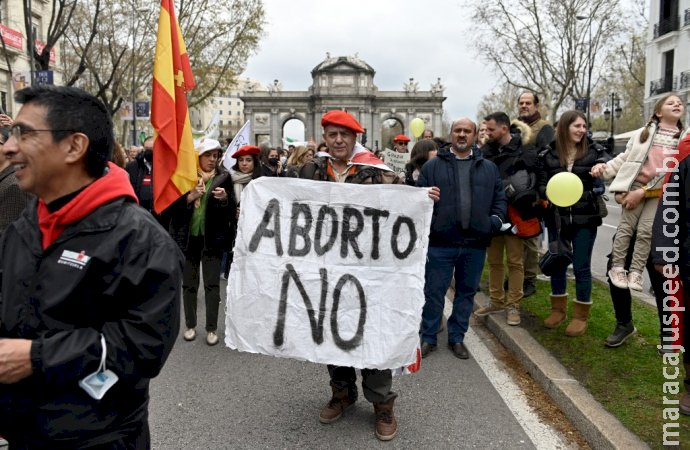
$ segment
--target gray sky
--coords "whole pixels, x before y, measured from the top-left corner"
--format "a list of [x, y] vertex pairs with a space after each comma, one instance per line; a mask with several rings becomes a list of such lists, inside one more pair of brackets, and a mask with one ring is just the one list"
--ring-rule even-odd
[[262, 40], [257, 54], [249, 58], [247, 68], [243, 75], [256, 79], [266, 85], [277, 79], [281, 81], [284, 90], [307, 90], [312, 83], [311, 70], [326, 57], [326, 51], [335, 57], [357, 54], [377, 71], [373, 81], [380, 90], [402, 90], [404, 83], [412, 76], [419, 84], [421, 90], [427, 90], [440, 77], [445, 88], [444, 108], [452, 119], [462, 116], [476, 118], [478, 106], [482, 96], [490, 92], [497, 84], [498, 78], [477, 59], [468, 38], [472, 31], [468, 10], [462, 6], [460, 0], [432, 0], [427, 2], [407, 0], [352, 0], [345, 2], [306, 0], [264, 0], [267, 18], [266, 35]]

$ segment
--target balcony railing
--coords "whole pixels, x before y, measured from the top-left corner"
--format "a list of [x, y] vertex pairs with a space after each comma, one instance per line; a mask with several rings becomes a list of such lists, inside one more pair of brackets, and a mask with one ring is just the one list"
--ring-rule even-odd
[[686, 89], [690, 88], [690, 71], [685, 71], [680, 74], [679, 86], [678, 88], [679, 90]]
[[679, 16], [674, 16], [663, 20], [658, 23], [654, 25], [654, 38], [657, 38], [673, 31], [677, 31], [679, 28], [679, 24], [680, 20]]
[[650, 86], [650, 96], [658, 95], [676, 90], [677, 82], [677, 77], [671, 77], [667, 78], [662, 78], [657, 80], [651, 81]]
[[690, 25], [690, 8], [689, 8], [685, 10], [684, 15], [684, 26], [686, 26]]

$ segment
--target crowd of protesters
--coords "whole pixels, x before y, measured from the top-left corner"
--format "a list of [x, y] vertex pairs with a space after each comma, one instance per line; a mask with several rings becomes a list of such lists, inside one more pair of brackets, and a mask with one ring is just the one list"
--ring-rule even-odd
[[[455, 294], [452, 311], [447, 321], [449, 349], [458, 359], [471, 357], [464, 341], [484, 265], [489, 266], [488, 304], [474, 312], [478, 317], [504, 312], [507, 325], [520, 325], [520, 302], [536, 292], [541, 233], [571, 250], [575, 287], [569, 322], [566, 267], [549, 276], [551, 312], [542, 325], [553, 330], [566, 323], [564, 333], [574, 338], [585, 334], [592, 305], [592, 259], [597, 230], [606, 214], [604, 180], [614, 179], [609, 188], [624, 212], [614, 240], [608, 274], [615, 313], [615, 329], [603, 344], [617, 348], [636, 332], [632, 317], [630, 289], [641, 291], [643, 269], [648, 270], [658, 303], [661, 339], [671, 339], [662, 331], [669, 315], [663, 312], [664, 279], [659, 267], [669, 261], [649, 250], [660, 232], [658, 205], [667, 180], [664, 156], [690, 145], [682, 121], [685, 105], [675, 93], [660, 97], [647, 124], [632, 136], [624, 152], [612, 159], [605, 147], [591, 140], [586, 115], [574, 110], [561, 113], [555, 125], [543, 119], [537, 93], [526, 91], [516, 99], [516, 117], [511, 120], [509, 111], [494, 111], [477, 123], [468, 117], [452, 121], [447, 141], [426, 129], [409, 151], [410, 138], [401, 134], [392, 139], [395, 152], [411, 154], [404, 171], [396, 174], [356, 140], [364, 129], [350, 113], [334, 110], [322, 116], [323, 142], [283, 149], [264, 144], [242, 146], [230, 155], [235, 162], [229, 171], [221, 163], [226, 145], [207, 137], [195, 142], [198, 183], [159, 215], [153, 209], [153, 138], [146, 138], [142, 149], [117, 145], [112, 137], [102, 140], [102, 130], [81, 129], [79, 123], [61, 125], [58, 120], [30, 128], [32, 109], [61, 110], [56, 98], [89, 103], [106, 125], [113, 126], [98, 101], [71, 88], [64, 91], [38, 88], [17, 97], [28, 104], [16, 123], [7, 116], [0, 117], [0, 202], [3, 206], [0, 224], [3, 298], [14, 289], [16, 271], [5, 267], [11, 263], [4, 252], [29, 252], [20, 244], [7, 244], [21, 229], [33, 229], [45, 251], [60, 237], [60, 220], [80, 221], [85, 215], [52, 218], [66, 205], [81, 204], [102, 223], [110, 219], [104, 197], [122, 204], [133, 223], [113, 222], [115, 234], [132, 234], [137, 223], [159, 247], [150, 242], [144, 247], [179, 279], [180, 287], [157, 299], [166, 310], [151, 309], [159, 327], [170, 314], [181, 315], [173, 297], [181, 293], [185, 341], [197, 338], [197, 294], [202, 274], [205, 297], [205, 341], [210, 346], [217, 345], [221, 279], [227, 279], [244, 189], [256, 177], [293, 177], [320, 181], [371, 184], [404, 184], [428, 189], [434, 208], [425, 275], [425, 303], [420, 326], [420, 346], [423, 359], [436, 350], [438, 336], [445, 324], [442, 316], [445, 293], [455, 276]], [[112, 162], [78, 168], [64, 163], [62, 169], [78, 180], [71, 192], [29, 177], [21, 148], [30, 133], [51, 130], [65, 132], [43, 144], [50, 146], [68, 139], [88, 162], [89, 139], [103, 146], [98, 156], [110, 155]], [[1, 397], [20, 398], [41, 380], [31, 373], [43, 370], [33, 344], [25, 344], [34, 331], [19, 333], [21, 318], [3, 317], [0, 328], [0, 357], [15, 338], [24, 358], [16, 363], [21, 379], [0, 371]], [[363, 395], [375, 406], [377, 438], [391, 440], [397, 433], [391, 370], [362, 369]], [[158, 349], [150, 364], [134, 359], [145, 385], [126, 378], [116, 389], [146, 397], [148, 379], [158, 374], [175, 338], [178, 317], [162, 329], [149, 330], [143, 320], [135, 323]], [[319, 415], [321, 423], [333, 423], [358, 399], [355, 369], [328, 365], [332, 396]], [[82, 364], [93, 372], [107, 344], [124, 353], [134, 337], [114, 331], [88, 334], [81, 350], [89, 355]], [[584, 187], [581, 197], [571, 206], [556, 206], [546, 193], [550, 179], [566, 171], [576, 176]], [[149, 439], [144, 416], [129, 424], [101, 421], [123, 428], [117, 437], [138, 444]], [[38, 430], [11, 430], [6, 427], [1, 430], [23, 445], [52, 439]], [[109, 443], [96, 432], [70, 436], [76, 446]], [[681, 267], [689, 266], [687, 236], [681, 240]], [[120, 253], [122, 258], [133, 258], [124, 241], [111, 251]], [[684, 394], [680, 404], [682, 413], [690, 414], [690, 395]], [[59, 341], [45, 337], [41, 344], [63, 351]], [[104, 181], [111, 181], [118, 190], [106, 193]], [[51, 242], [41, 241], [39, 232], [50, 233]], [[19, 433], [26, 431], [39, 433], [28, 440]], [[146, 267], [147, 260], [134, 260], [132, 264]], [[11, 383], [20, 383], [21, 389], [13, 393]], [[90, 195], [98, 196], [97, 204], [87, 202]], [[352, 164], [365, 156], [369, 164]], [[56, 220], [48, 230], [45, 220]], [[26, 415], [37, 413], [27, 405]], [[98, 324], [108, 320], [106, 311]], [[689, 193], [680, 189], [684, 201]], [[144, 279], [142, 283], [164, 282]]]

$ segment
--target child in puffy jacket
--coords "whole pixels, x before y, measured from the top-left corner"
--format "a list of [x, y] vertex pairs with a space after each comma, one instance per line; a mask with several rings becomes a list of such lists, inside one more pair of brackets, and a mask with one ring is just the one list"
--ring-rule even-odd
[[[683, 128], [680, 120], [684, 111], [683, 101], [676, 95], [670, 94], [659, 99], [655, 105], [653, 114], [646, 126], [637, 131], [627, 144], [625, 151], [609, 162], [595, 165], [592, 169], [592, 176], [607, 179], [615, 177], [610, 186], [610, 191], [615, 193], [616, 201], [622, 205], [622, 214], [613, 245], [612, 254], [612, 267], [608, 274], [612, 284], [621, 289], [643, 290], [643, 281], [642, 272], [646, 264], [651, 246], [652, 226], [658, 202], [658, 191], [662, 186], [666, 170], [663, 159], [677, 153], [677, 147]], [[631, 237], [636, 234], [636, 240], [628, 274], [624, 267]]]

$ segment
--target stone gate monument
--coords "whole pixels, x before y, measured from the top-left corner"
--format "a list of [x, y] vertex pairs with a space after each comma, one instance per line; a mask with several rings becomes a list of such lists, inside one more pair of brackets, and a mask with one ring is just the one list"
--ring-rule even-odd
[[353, 114], [367, 131], [366, 146], [373, 149], [390, 146], [391, 136], [386, 136], [384, 122], [393, 120], [397, 122], [402, 133], [410, 136], [409, 125], [411, 120], [417, 117], [421, 118], [436, 136], [441, 135], [444, 97], [440, 79], [426, 91], [419, 90], [418, 83], [411, 79], [403, 85], [403, 91], [379, 91], [374, 82], [375, 70], [356, 55], [332, 57], [328, 54], [326, 58], [311, 71], [313, 82], [307, 91], [283, 91], [277, 79], [267, 92], [246, 92], [243, 96], [245, 119], [250, 120], [255, 142], [268, 141], [275, 146], [281, 145], [283, 125], [291, 119], [299, 119], [305, 125], [305, 138], [320, 141], [322, 132], [320, 121], [323, 114], [332, 109], [343, 109]]

